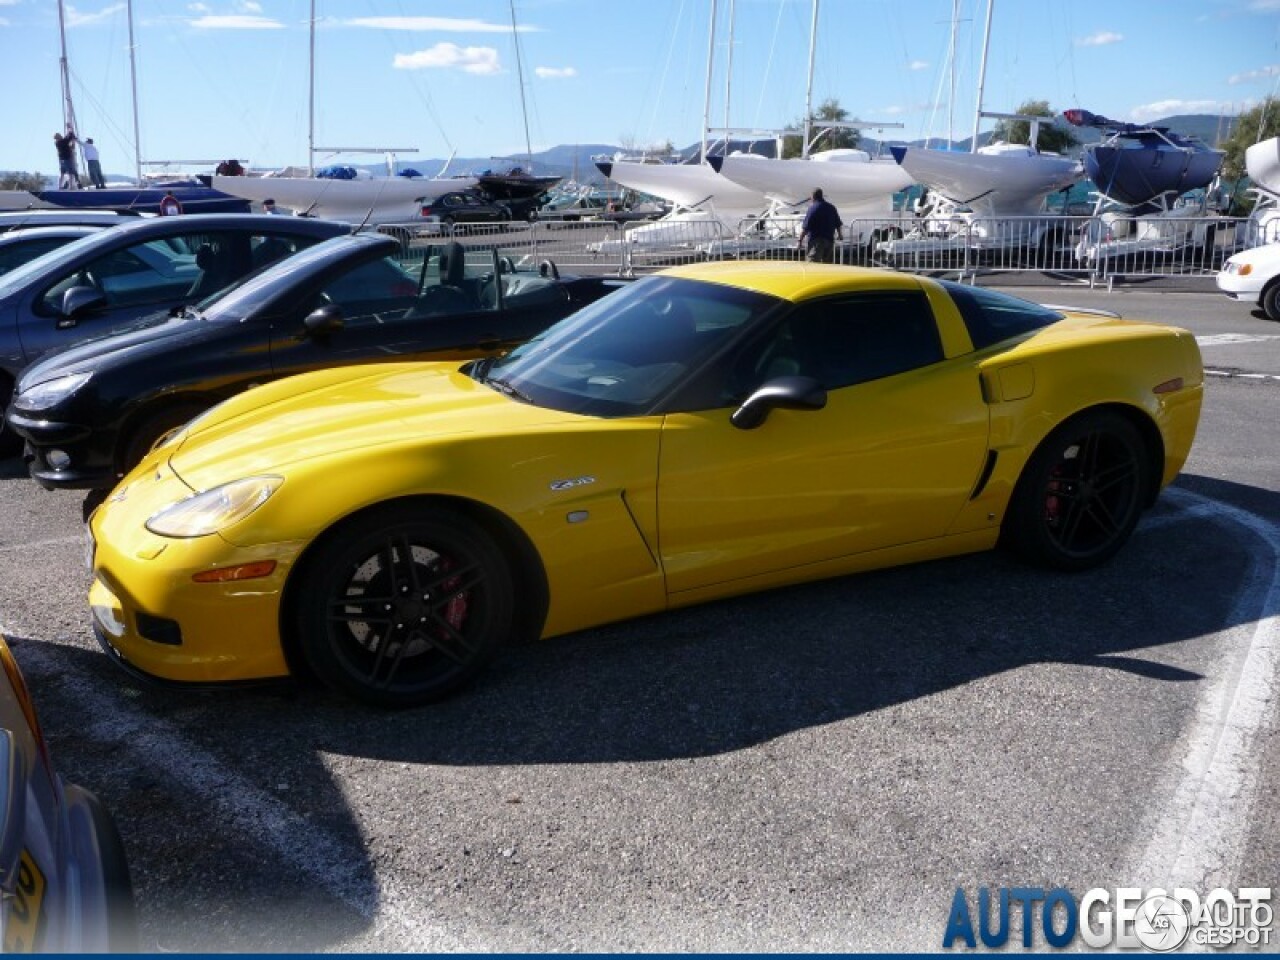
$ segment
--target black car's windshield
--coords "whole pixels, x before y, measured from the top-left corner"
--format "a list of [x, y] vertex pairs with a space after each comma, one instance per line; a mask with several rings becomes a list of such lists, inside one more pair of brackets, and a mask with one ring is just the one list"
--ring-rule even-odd
[[472, 376], [540, 406], [594, 416], [624, 416], [650, 413], [661, 400], [757, 318], [779, 304], [777, 298], [724, 285], [673, 277], [653, 276], [627, 286], [567, 318], [497, 362], [472, 368]]
[[[351, 247], [348, 237], [329, 239], [287, 257], [287, 265], [275, 259], [229, 289], [225, 287], [195, 304], [205, 319], [216, 322], [225, 321], [237, 322], [256, 313], [269, 302], [279, 296], [287, 288], [294, 288], [299, 278], [323, 268], [324, 264], [340, 259]], [[273, 239], [266, 243], [278, 242]]]

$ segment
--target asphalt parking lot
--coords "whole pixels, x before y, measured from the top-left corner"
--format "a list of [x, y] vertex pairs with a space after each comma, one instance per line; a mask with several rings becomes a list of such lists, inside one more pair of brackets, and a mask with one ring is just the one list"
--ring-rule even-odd
[[1181, 323], [1200, 336], [1209, 378], [1199, 438], [1185, 471], [1110, 565], [1076, 577], [1031, 570], [998, 553], [923, 564], [706, 605], [505, 651], [476, 688], [430, 709], [376, 712], [309, 688], [177, 693], [138, 685], [99, 654], [87, 624], [79, 496], [37, 489], [17, 459], [0, 462], [0, 624], [31, 684], [54, 758], [64, 775], [96, 791], [116, 815], [133, 868], [145, 951], [938, 951], [957, 887], [1068, 887], [1280, 888], [1280, 359], [1280, 328], [1244, 306], [1205, 292], [1092, 291], [1071, 287], [1020, 287], [1019, 295]]

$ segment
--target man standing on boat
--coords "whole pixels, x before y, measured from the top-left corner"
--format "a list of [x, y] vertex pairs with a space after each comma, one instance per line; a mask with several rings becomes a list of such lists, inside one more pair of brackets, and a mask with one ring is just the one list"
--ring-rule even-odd
[[812, 194], [812, 201], [805, 214], [802, 224], [798, 245], [802, 249], [806, 248], [807, 238], [807, 259], [812, 262], [833, 263], [835, 242], [841, 235], [842, 221], [835, 206], [825, 200], [822, 189], [817, 187]]
[[98, 189], [104, 189], [106, 185], [101, 168], [99, 151], [92, 138], [87, 138], [81, 146], [86, 163], [90, 180], [94, 187]]
[[183, 210], [180, 202], [171, 190], [166, 192], [159, 202], [159, 216], [172, 216], [182, 214]]

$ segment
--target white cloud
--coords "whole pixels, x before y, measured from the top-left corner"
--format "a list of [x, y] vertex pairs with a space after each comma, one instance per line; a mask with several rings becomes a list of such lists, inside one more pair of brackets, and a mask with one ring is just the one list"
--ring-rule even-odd
[[556, 79], [577, 77], [577, 70], [573, 67], [556, 68], [539, 66], [535, 68], [534, 72], [537, 77], [545, 79]]
[[913, 71], [919, 71], [928, 69], [930, 65], [928, 62], [920, 60], [914, 60], [909, 63], [908, 68]]
[[197, 29], [272, 30], [285, 28], [283, 23], [267, 17], [249, 14], [238, 14], [234, 15], [207, 15], [199, 17], [189, 22], [190, 26]]
[[65, 6], [66, 24], [68, 28], [92, 25], [110, 19], [120, 12], [126, 9], [126, 4], [118, 3], [107, 7], [96, 13], [82, 13], [70, 5]]
[[1280, 76], [1280, 65], [1272, 65], [1258, 69], [1233, 75], [1227, 79], [1228, 84], [1235, 85], [1261, 79], [1267, 79]]
[[1201, 113], [1211, 112], [1216, 113], [1222, 110], [1223, 105], [1220, 101], [1208, 100], [1189, 100], [1169, 99], [1135, 107], [1130, 110], [1130, 117], [1134, 122], [1144, 123], [1176, 114]]
[[17, 4], [21, 0], [0, 0], [0, 6], [13, 6]]
[[1123, 41], [1124, 39], [1123, 35], [1118, 33], [1107, 31], [1101, 31], [1089, 36], [1077, 39], [1076, 44], [1080, 46], [1104, 46]]
[[189, 3], [187, 9], [191, 12], [197, 14], [207, 14], [211, 12], [211, 8], [205, 4], [200, 2], [193, 3]]
[[428, 49], [408, 54], [396, 54], [392, 65], [398, 69], [412, 69], [435, 68], [458, 69], [471, 74], [488, 75], [501, 72], [497, 49], [489, 47], [460, 47], [451, 43], [440, 43]]
[[243, 0], [238, 6], [240, 11], [245, 13], [260, 14], [264, 11], [261, 4], [252, 0]]
[[1248, 7], [1251, 12], [1266, 13], [1280, 11], [1280, 0], [1253, 0]]
[[[348, 26], [388, 30], [493, 33], [511, 33], [513, 28], [509, 25], [473, 19], [413, 16], [399, 17], [367, 17], [350, 19], [342, 22]], [[517, 25], [516, 31], [522, 33], [539, 32], [538, 28], [527, 25]]]

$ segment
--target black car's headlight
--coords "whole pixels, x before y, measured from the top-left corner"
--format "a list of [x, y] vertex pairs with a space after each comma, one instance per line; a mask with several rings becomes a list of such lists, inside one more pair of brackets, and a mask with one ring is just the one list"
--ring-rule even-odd
[[14, 398], [14, 405], [22, 409], [32, 411], [41, 411], [49, 409], [59, 404], [91, 379], [93, 372], [82, 372], [63, 375], [37, 384], [24, 390]]

